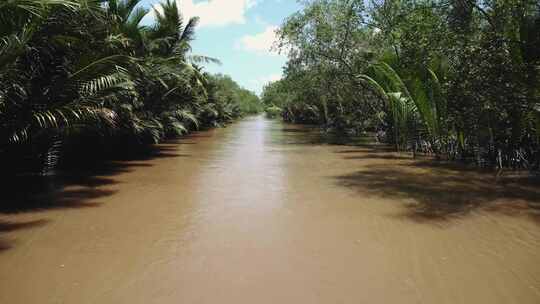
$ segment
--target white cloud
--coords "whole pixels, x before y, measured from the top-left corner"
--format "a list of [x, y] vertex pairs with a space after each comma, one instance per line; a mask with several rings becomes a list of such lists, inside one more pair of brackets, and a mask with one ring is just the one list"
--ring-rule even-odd
[[252, 35], [248, 35], [244, 36], [238, 41], [237, 46], [240, 49], [255, 52], [260, 54], [269, 55], [273, 55], [277, 56], [280, 55], [274, 48], [273, 50], [274, 45], [277, 40], [276, 30], [279, 28], [271, 25], [266, 27], [266, 28], [263, 32]]
[[257, 94], [261, 93], [263, 87], [268, 83], [280, 80], [282, 78], [282, 74], [276, 74], [271, 74], [269, 75], [256, 78], [249, 81], [249, 85], [248, 89], [254, 90]]
[[180, 10], [185, 17], [188, 18], [196, 16], [200, 17], [200, 27], [211, 26], [224, 26], [232, 24], [242, 24], [246, 23], [246, 16], [245, 18], [246, 11], [256, 4], [256, 0], [209, 0], [200, 2], [196, 2], [193, 0], [177, 0]]
[[282, 77], [282, 75], [280, 74], [272, 74], [265, 77], [259, 78], [261, 79], [263, 84], [267, 84], [268, 82], [272, 82], [280, 80]]

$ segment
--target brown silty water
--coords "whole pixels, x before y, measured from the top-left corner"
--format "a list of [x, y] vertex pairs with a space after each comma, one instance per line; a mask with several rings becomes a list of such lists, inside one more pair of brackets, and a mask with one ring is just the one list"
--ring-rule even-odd
[[493, 174], [458, 168], [393, 152], [383, 146], [371, 144], [343, 145], [323, 144], [315, 130], [252, 116], [227, 128], [198, 133], [160, 146], [159, 153], [148, 159], [114, 162], [90, 175], [68, 176], [52, 182], [46, 194], [26, 193], [8, 196], [0, 214], [0, 303], [236, 303], [540, 303], [540, 217], [536, 211], [540, 200], [540, 188], [528, 179], [500, 178], [496, 183]]

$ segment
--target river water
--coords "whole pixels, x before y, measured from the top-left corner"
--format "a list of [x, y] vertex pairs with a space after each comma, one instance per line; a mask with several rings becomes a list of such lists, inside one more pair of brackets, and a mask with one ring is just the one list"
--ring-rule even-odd
[[529, 180], [503, 177], [496, 182], [493, 175], [393, 153], [383, 146], [366, 143], [351, 145], [330, 144], [315, 130], [251, 116], [226, 128], [202, 132], [159, 146], [159, 151], [152, 157], [116, 162], [87, 176], [68, 176], [44, 186], [49, 191], [43, 196], [30, 186], [26, 193], [8, 196], [7, 206], [0, 211], [0, 303], [131, 303], [453, 303], [540, 303], [540, 217], [537, 212], [540, 199], [540, 187]]

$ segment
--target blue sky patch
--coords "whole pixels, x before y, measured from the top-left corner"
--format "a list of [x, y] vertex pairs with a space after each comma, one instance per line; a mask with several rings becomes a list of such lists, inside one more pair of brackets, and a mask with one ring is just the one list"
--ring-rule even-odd
[[[187, 18], [194, 16], [198, 16], [202, 19], [196, 33], [196, 40], [193, 44], [193, 53], [214, 57], [222, 60], [222, 65], [207, 64], [205, 70], [214, 73], [221, 73], [228, 74], [242, 86], [258, 93], [262, 92], [262, 87], [270, 81], [278, 80], [282, 74], [282, 68], [286, 61], [286, 57], [270, 50], [275, 38], [274, 31], [286, 17], [299, 10], [300, 6], [293, 0], [213, 0], [207, 1], [177, 0], [182, 14]], [[160, 0], [144, 0], [142, 5], [148, 7], [157, 4]], [[144, 20], [145, 25], [153, 23], [153, 17], [151, 13]]]

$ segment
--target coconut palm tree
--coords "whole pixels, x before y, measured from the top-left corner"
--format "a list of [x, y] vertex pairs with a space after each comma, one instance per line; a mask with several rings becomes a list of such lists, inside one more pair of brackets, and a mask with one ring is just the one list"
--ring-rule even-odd
[[[151, 27], [140, 24], [148, 10], [140, 6], [142, 0], [11, 0], [0, 2], [0, 155], [0, 160], [25, 159], [46, 171], [55, 166], [60, 150], [74, 146], [73, 142], [82, 142], [77, 138], [85, 138], [84, 142], [96, 152], [108, 144], [120, 149], [127, 147], [123, 143], [144, 145], [158, 142], [165, 137], [183, 134], [200, 126], [202, 117], [205, 125], [215, 125], [236, 115], [236, 108], [230, 104], [238, 101], [223, 102], [214, 89], [209, 97], [210, 81], [214, 81], [196, 64], [202, 62], [219, 62], [215, 59], [190, 53], [198, 18], [192, 18], [185, 23], [175, 1], [167, 0], [155, 8], [156, 22]], [[20, 163], [9, 161], [11, 167], [19, 167]], [[247, 95], [236, 94], [237, 99]]]

